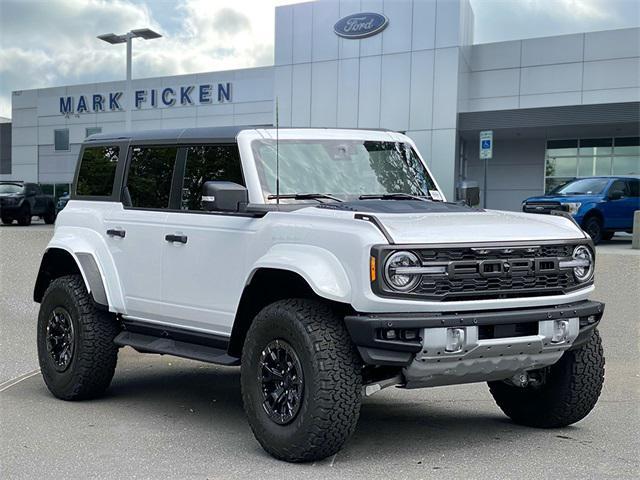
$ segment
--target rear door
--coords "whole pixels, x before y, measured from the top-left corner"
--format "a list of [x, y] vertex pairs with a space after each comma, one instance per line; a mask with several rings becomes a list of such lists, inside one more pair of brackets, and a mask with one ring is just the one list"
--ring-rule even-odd
[[176, 180], [178, 184], [176, 209], [168, 213], [164, 233], [184, 241], [168, 241], [163, 243], [162, 296], [166, 313], [179, 320], [182, 327], [203, 330], [225, 336], [230, 334], [238, 302], [243, 289], [247, 245], [258, 220], [243, 214], [203, 211], [201, 207], [202, 184], [211, 180], [225, 180], [244, 185], [238, 146], [234, 143], [217, 145], [194, 145], [183, 148], [184, 154]]
[[168, 210], [172, 179], [176, 161], [177, 148], [173, 146], [151, 145], [132, 145], [129, 149], [127, 173], [122, 188], [122, 202], [109, 211], [105, 219], [105, 228], [103, 234], [109, 247], [117, 269], [123, 292], [127, 316], [142, 320], [153, 321], [167, 320], [162, 307], [161, 290], [161, 259], [164, 242], [163, 232]]

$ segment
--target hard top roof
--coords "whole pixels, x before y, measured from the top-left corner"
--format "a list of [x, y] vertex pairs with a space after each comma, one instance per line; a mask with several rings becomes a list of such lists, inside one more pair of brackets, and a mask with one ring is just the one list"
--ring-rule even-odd
[[[105, 133], [91, 135], [84, 142], [88, 144], [93, 143], [118, 142], [125, 141], [145, 143], [160, 143], [164, 144], [177, 143], [209, 143], [213, 142], [220, 143], [234, 143], [238, 134], [243, 130], [266, 129], [273, 129], [276, 127], [269, 125], [260, 125], [258, 126], [235, 126], [213, 127], [202, 127], [178, 129], [161, 129], [127, 132]], [[328, 128], [328, 130], [347, 130], [390, 131], [386, 129]], [[300, 130], [300, 127], [281, 127], [281, 130], [290, 129]], [[313, 128], [317, 130], [327, 130], [323, 128]]]

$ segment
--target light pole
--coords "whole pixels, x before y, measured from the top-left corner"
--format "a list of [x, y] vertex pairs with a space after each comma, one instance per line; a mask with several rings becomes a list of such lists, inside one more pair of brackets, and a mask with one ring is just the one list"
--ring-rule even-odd
[[132, 30], [127, 33], [121, 35], [117, 35], [112, 33], [97, 36], [97, 38], [111, 44], [126, 43], [126, 89], [125, 108], [126, 130], [131, 132], [132, 126], [132, 97], [131, 93], [132, 61], [132, 39], [136, 37], [146, 39], [154, 39], [162, 37], [162, 35], [148, 28]]

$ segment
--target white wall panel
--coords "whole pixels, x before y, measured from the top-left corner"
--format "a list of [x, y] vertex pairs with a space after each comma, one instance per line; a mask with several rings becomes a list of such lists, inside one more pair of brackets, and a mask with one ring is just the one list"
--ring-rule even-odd
[[312, 75], [311, 84], [312, 88], [311, 101], [311, 120], [310, 125], [320, 127], [335, 127], [337, 122], [338, 84], [338, 61], [330, 61], [326, 62], [320, 62], [312, 64]]
[[455, 128], [457, 119], [458, 80], [459, 51], [457, 48], [447, 48], [435, 50], [434, 73], [433, 128]]
[[547, 66], [529, 67], [522, 69], [520, 88], [521, 95], [548, 93], [574, 91], [580, 91], [582, 87], [582, 63], [571, 63]]
[[430, 168], [448, 200], [454, 200], [454, 195], [455, 171], [456, 161], [455, 154], [457, 137], [457, 133], [455, 129], [445, 129], [441, 130], [432, 130], [432, 160], [430, 163]]
[[340, 5], [339, 0], [326, 0], [313, 3], [312, 61], [320, 61], [333, 60], [338, 58], [338, 37], [333, 30], [333, 25], [337, 22], [340, 17]]
[[574, 92], [569, 92], [553, 93], [530, 95], [524, 95], [520, 97], [520, 108], [536, 108], [569, 105], [577, 105], [581, 104], [581, 92], [578, 91]]
[[413, 7], [412, 50], [435, 49], [435, 44], [436, 7], [436, 0], [414, 0]]
[[632, 58], [602, 61], [588, 62], [584, 64], [584, 90], [590, 90], [637, 87], [640, 86], [640, 58]]
[[26, 153], [19, 149], [32, 148], [33, 152], [34, 163], [26, 164], [17, 163], [12, 160], [12, 172], [10, 176], [13, 179], [31, 182], [37, 182], [38, 180], [37, 150], [37, 147], [17, 147], [12, 150], [12, 155], [18, 155], [22, 156]]
[[293, 66], [292, 85], [292, 98], [291, 102], [292, 120], [292, 126], [299, 127], [306, 127], [310, 126], [311, 87], [311, 64], [298, 64]]
[[275, 12], [275, 28], [274, 51], [274, 59], [275, 65], [291, 64], [293, 60], [293, 8], [284, 6], [286, 7], [276, 7]]
[[519, 96], [508, 96], [504, 97], [494, 97], [474, 99], [470, 99], [466, 102], [467, 106], [467, 111], [487, 111], [494, 110], [517, 109], [519, 106]]
[[519, 81], [520, 73], [519, 69], [506, 69], [504, 70], [494, 70], [475, 72], [471, 72], [469, 76], [469, 99], [519, 95]]
[[585, 61], [600, 60], [615, 58], [630, 57], [636, 57], [640, 56], [640, 28], [624, 29], [585, 33]]
[[[354, 58], [359, 56], [360, 50], [360, 40], [347, 39], [338, 37], [339, 49], [339, 58]], [[356, 13], [358, 13], [362, 11], [360, 7], [360, 0], [340, 0], [340, 12], [339, 14], [340, 18]], [[331, 29], [333, 32], [333, 25]]]
[[421, 156], [430, 168], [432, 156], [431, 151], [431, 140], [432, 130], [413, 130], [405, 132], [414, 142]]
[[198, 127], [208, 127], [229, 126], [234, 124], [234, 115], [217, 115], [215, 116], [206, 116], [198, 117], [196, 121]]
[[286, 66], [278, 66], [274, 67], [274, 79], [275, 77], [273, 100], [273, 121], [275, 124], [276, 100], [278, 103], [279, 124], [282, 126], [291, 126], [291, 122], [292, 74], [293, 67], [290, 64]]
[[378, 128], [380, 125], [379, 121], [380, 117], [380, 96], [381, 84], [380, 80], [381, 72], [381, 57], [379, 56], [360, 58], [359, 85], [359, 102], [358, 127], [365, 128]]
[[359, 81], [359, 68], [360, 60], [356, 58], [352, 59], [339, 60], [338, 70], [337, 127], [353, 127], [358, 125]]
[[511, 68], [516, 68], [520, 67], [520, 60], [521, 46], [519, 41], [503, 42], [475, 45], [471, 47], [471, 62], [470, 66], [473, 71], [502, 69]]
[[435, 48], [442, 48], [459, 46], [460, 42], [460, 3], [456, 1], [444, 0], [437, 0], [436, 13], [436, 33]]
[[395, 130], [405, 131], [409, 129], [410, 96], [411, 78], [410, 74], [411, 68], [411, 53], [398, 53], [400, 54], [382, 55], [381, 88], [380, 99], [381, 103], [380, 122], [380, 127]]
[[426, 130], [431, 129], [432, 125], [433, 105], [433, 84], [434, 62], [434, 50], [422, 50], [424, 51], [413, 52], [411, 62], [411, 84], [410, 88], [411, 96], [409, 110], [410, 108], [410, 119], [409, 130]]
[[382, 48], [383, 54], [388, 54], [411, 51], [412, 37], [412, 10], [413, 4], [412, 0], [384, 0], [383, 9], [387, 18], [391, 19], [382, 37]]
[[[12, 174], [16, 173], [15, 167], [19, 165], [34, 165], [37, 167], [38, 156], [37, 158], [38, 147], [35, 144], [30, 146], [12, 146]], [[16, 176], [13, 178], [20, 178], [20, 176]]]
[[574, 35], [566, 35], [523, 40], [522, 43], [522, 67], [562, 63], [581, 62], [583, 58], [583, 50], [584, 34], [576, 34]]
[[12, 109], [12, 115], [11, 119], [12, 123], [12, 128], [18, 127], [37, 126], [37, 109], [35, 106], [34, 108], [16, 109]]
[[[360, 44], [360, 56], [380, 55], [382, 52], [382, 43], [385, 32], [381, 34], [375, 35], [358, 41]], [[383, 14], [383, 0], [361, 0], [360, 12], [370, 12]]]
[[293, 6], [293, 32], [292, 41], [293, 49], [292, 53], [293, 63], [307, 62], [311, 61], [312, 33], [312, 3], [304, 3]]
[[586, 104], [605, 103], [636, 102], [640, 102], [640, 88], [617, 88], [619, 89], [596, 90], [584, 91], [582, 95], [582, 103]]
[[39, 90], [24, 90], [20, 91], [16, 91], [12, 92], [12, 108], [16, 109], [25, 108], [32, 108], [37, 106], [37, 102]]
[[12, 126], [11, 131], [11, 144], [17, 146], [26, 146], [33, 145], [37, 144], [38, 134], [37, 127], [18, 127]]

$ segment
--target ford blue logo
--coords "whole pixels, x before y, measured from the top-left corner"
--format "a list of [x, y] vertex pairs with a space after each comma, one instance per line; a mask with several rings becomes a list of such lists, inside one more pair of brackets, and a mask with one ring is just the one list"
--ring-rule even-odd
[[334, 32], [343, 38], [356, 39], [364, 38], [375, 35], [385, 29], [388, 24], [388, 20], [386, 16], [376, 13], [358, 13], [341, 18], [334, 26]]

